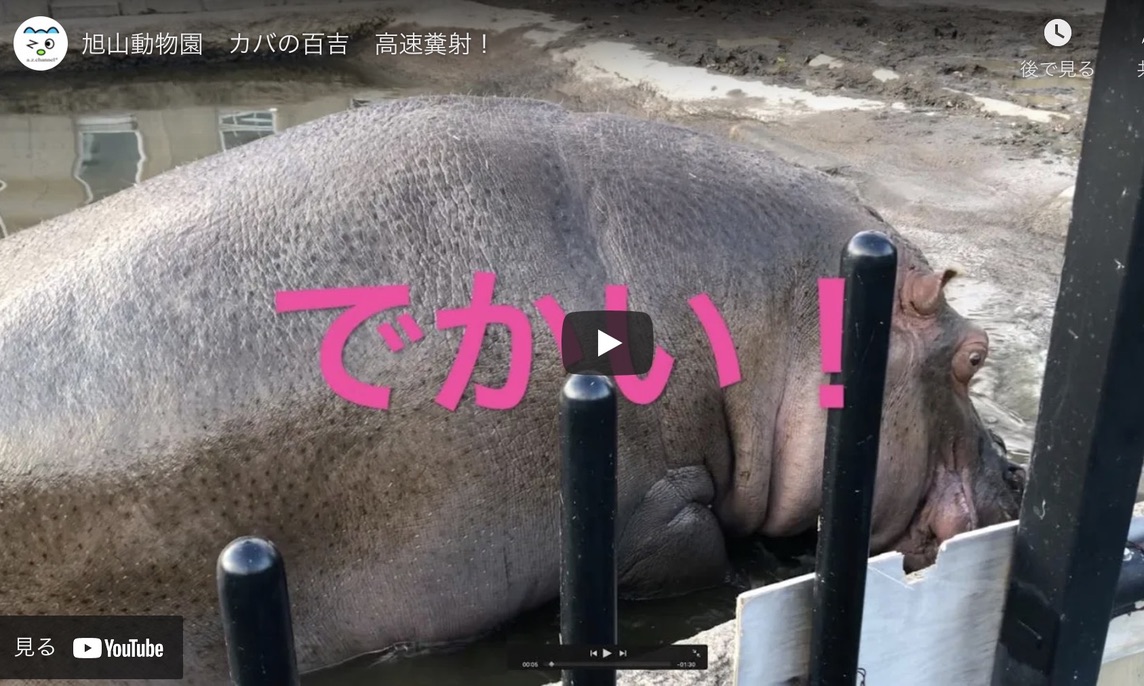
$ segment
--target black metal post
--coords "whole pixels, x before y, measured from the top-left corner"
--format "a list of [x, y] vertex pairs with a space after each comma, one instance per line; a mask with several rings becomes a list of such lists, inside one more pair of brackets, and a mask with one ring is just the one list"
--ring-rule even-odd
[[844, 385], [844, 407], [828, 410], [823, 483], [823, 499], [817, 553], [809, 673], [811, 686], [852, 686], [856, 683], [870, 537], [872, 509], [897, 266], [897, 251], [887, 236], [874, 232], [857, 233], [844, 249], [841, 268], [845, 283], [842, 373], [833, 375], [832, 383]]
[[1144, 399], [1139, 388], [1144, 375], [1144, 135], [1144, 79], [1136, 77], [1142, 60], [1139, 27], [1144, 26], [1144, 5], [1136, 0], [1109, 0], [1106, 5], [1078, 174], [1078, 180], [1044, 378], [1030, 474], [1021, 512], [992, 684], [996, 686], [1089, 685], [1097, 683], [1117, 582], [1122, 570], [1124, 544], [1144, 458]]
[[231, 680], [235, 686], [296, 686], [300, 683], [297, 668], [284, 562], [276, 547], [269, 541], [254, 537], [241, 537], [230, 543], [219, 556], [216, 573], [223, 625], [229, 660]]
[[[560, 602], [561, 644], [612, 646], [617, 644], [617, 593], [615, 539], [615, 525], [617, 506], [617, 398], [613, 382], [604, 376], [572, 375], [564, 385], [560, 400], [563, 488], [563, 517]], [[616, 670], [573, 669], [563, 671], [563, 686], [615, 686]]]

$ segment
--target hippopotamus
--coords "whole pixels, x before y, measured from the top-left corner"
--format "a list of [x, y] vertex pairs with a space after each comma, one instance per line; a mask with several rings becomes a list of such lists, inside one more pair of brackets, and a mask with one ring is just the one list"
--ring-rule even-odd
[[[619, 401], [617, 579], [626, 597], [654, 597], [719, 584], [728, 578], [730, 538], [795, 535], [815, 528], [820, 507], [826, 411], [821, 406], [817, 278], [837, 274], [841, 249], [857, 231], [883, 231], [899, 255], [872, 526], [871, 551], [901, 550], [917, 566], [933, 561], [939, 543], [961, 532], [1013, 518], [1018, 508], [1017, 470], [974, 410], [968, 386], [988, 355], [988, 334], [950, 308], [942, 290], [954, 272], [931, 267], [922, 253], [870, 208], [823, 173], [681, 126], [606, 113], [579, 113], [534, 100], [444, 96], [406, 99], [339, 113], [173, 170], [0, 242], [0, 579], [0, 606], [11, 614], [159, 614], [185, 617], [185, 684], [216, 684], [226, 680], [227, 666], [215, 584], [216, 556], [234, 538], [253, 534], [274, 541], [287, 564], [299, 666], [305, 672], [397, 646], [426, 647], [473, 638], [559, 595], [560, 488], [559, 395], [567, 374], [534, 303], [549, 295], [566, 311], [602, 309], [607, 284], [627, 286], [629, 307], [653, 318], [656, 343], [675, 360], [667, 386], [654, 402]], [[398, 312], [382, 312], [358, 325], [343, 350], [344, 369], [358, 382], [392, 389], [387, 408], [350, 402], [331, 389], [319, 363], [322, 341], [341, 310], [276, 311], [278, 292], [408, 285], [408, 314], [423, 333], [396, 352], [383, 344], [377, 328]], [[437, 327], [437, 313], [469, 305], [477, 272], [496, 275], [492, 301], [528, 315], [532, 372], [519, 403], [499, 410], [477, 406], [478, 387], [505, 386], [513, 339], [507, 326], [489, 323], [470, 383], [453, 409], [436, 401], [465, 334], [462, 327]], [[723, 388], [708, 339], [687, 300], [707, 293], [733, 337], [742, 379]]]

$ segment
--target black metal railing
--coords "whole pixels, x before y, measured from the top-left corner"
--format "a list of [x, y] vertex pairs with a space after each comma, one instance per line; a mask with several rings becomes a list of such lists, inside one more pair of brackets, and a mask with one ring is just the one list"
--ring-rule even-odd
[[216, 573], [221, 613], [232, 681], [235, 686], [298, 686], [299, 681], [284, 561], [276, 547], [269, 541], [254, 537], [243, 537], [231, 542], [219, 555]]
[[823, 498], [816, 558], [809, 675], [810, 686], [857, 683], [859, 650], [870, 543], [872, 510], [882, 416], [884, 390], [897, 271], [897, 251], [887, 236], [872, 231], [855, 234], [842, 253], [841, 272], [845, 282], [843, 317], [842, 369], [831, 381], [844, 387], [843, 407], [828, 410], [823, 479]]
[[1140, 402], [1144, 373], [1144, 136], [1144, 80], [1137, 76], [1142, 58], [1139, 29], [1144, 23], [1144, 4], [1136, 0], [1107, 0], [1078, 169], [1076, 189], [1042, 387], [1030, 474], [1017, 532], [993, 681], [994, 686], [1047, 686], [1051, 684], [1095, 684], [1101, 667], [1109, 619], [1115, 607], [1120, 580], [1132, 585], [1134, 562], [1125, 559], [1124, 546], [1144, 459], [1144, 402]]
[[[618, 426], [616, 389], [612, 381], [604, 376], [571, 375], [562, 389], [560, 403], [563, 514], [560, 601], [560, 632], [562, 645], [615, 646], [618, 642], [617, 614], [616, 539]], [[615, 670], [574, 669], [563, 672], [563, 686], [616, 686]]]

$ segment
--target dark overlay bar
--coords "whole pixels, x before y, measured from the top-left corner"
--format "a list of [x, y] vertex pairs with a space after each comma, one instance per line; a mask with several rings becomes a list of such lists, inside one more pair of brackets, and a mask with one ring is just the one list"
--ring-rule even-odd
[[665, 646], [589, 646], [552, 644], [548, 645], [527, 645], [507, 646], [508, 668], [514, 670], [608, 669], [619, 670], [704, 670], [708, 668], [708, 651], [706, 645], [689, 645], [673, 644]]
[[176, 616], [0, 616], [0, 680], [19, 679], [181, 679], [183, 675], [183, 618]]

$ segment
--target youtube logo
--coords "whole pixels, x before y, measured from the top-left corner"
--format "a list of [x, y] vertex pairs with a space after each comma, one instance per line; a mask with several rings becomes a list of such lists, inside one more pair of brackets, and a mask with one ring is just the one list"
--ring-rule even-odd
[[561, 333], [562, 363], [568, 373], [610, 376], [635, 375], [645, 374], [651, 369], [654, 352], [653, 327], [651, 318], [646, 313], [620, 310], [570, 312], [565, 317]]
[[73, 657], [83, 659], [89, 659], [100, 658], [102, 655], [102, 644], [99, 638], [77, 638], [73, 640]]

